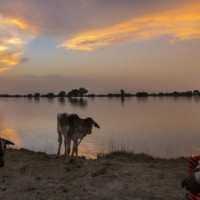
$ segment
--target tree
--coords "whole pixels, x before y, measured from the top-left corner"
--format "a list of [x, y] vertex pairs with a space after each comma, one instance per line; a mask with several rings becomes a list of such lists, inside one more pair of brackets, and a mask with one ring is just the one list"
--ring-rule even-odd
[[67, 93], [67, 96], [71, 97], [75, 96], [73, 97], [81, 96], [81, 97], [87, 93], [89, 91], [84, 88], [80, 88], [78, 89], [74, 89]]
[[148, 93], [146, 92], [137, 92], [136, 95], [138, 97], [148, 97]]
[[28, 94], [27, 96], [28, 98], [32, 98], [34, 96], [32, 94]]
[[121, 90], [121, 96], [124, 96], [125, 94], [124, 90], [122, 88]]
[[50, 98], [54, 98], [55, 96], [55, 94], [50, 92], [51, 93], [47, 93], [46, 96], [46, 97]]
[[40, 97], [40, 93], [35, 93], [34, 96], [35, 98], [39, 98]]
[[74, 96], [75, 97], [79, 95], [79, 90], [78, 89], [74, 89], [72, 90], [66, 94], [70, 97]]
[[60, 91], [58, 94], [59, 97], [65, 97], [66, 96], [66, 92], [64, 91]]
[[81, 97], [87, 93], [88, 93], [88, 90], [84, 88], [79, 88], [79, 94]]
[[198, 90], [194, 90], [193, 93], [193, 95], [195, 95], [199, 96], [200, 94], [200, 92]]

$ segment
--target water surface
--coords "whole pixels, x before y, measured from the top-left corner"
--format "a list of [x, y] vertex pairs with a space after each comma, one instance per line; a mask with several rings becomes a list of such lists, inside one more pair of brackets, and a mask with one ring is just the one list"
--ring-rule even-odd
[[44, 98], [37, 99], [19, 98], [0, 98], [0, 137], [5, 137], [15, 142], [17, 147], [27, 148], [32, 150], [45, 152], [51, 154], [55, 154], [58, 147], [56, 127], [56, 116], [58, 112], [76, 113], [83, 118], [90, 116], [101, 126], [101, 129], [93, 128], [93, 134], [86, 137], [82, 142], [80, 146], [80, 154], [88, 155], [86, 157], [95, 157], [98, 152], [106, 151], [112, 149], [126, 149], [137, 153], [142, 152], [161, 157], [176, 157], [200, 153], [200, 99], [181, 97], [177, 98], [171, 97], [158, 97], [140, 98], [132, 97], [123, 99], [119, 98], [104, 98], [62, 99], [56, 98], [52, 99]]

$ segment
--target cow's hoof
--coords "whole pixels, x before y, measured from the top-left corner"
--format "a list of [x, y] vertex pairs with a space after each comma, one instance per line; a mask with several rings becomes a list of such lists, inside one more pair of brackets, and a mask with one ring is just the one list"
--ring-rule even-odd
[[70, 163], [74, 163], [76, 160], [77, 159], [73, 157], [71, 158], [70, 159]]
[[5, 163], [4, 164], [4, 160], [0, 162], [0, 167], [3, 167]]
[[66, 171], [70, 171], [70, 169], [69, 165], [66, 165]]

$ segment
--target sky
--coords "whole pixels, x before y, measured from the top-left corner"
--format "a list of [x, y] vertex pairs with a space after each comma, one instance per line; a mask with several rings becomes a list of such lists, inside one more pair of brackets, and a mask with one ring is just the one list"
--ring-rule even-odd
[[57, 93], [62, 90], [67, 92], [76, 88], [85, 87], [91, 93], [103, 93], [118, 92], [122, 89], [127, 92], [134, 93], [139, 91], [156, 92], [161, 92], [183, 91], [200, 89], [200, 6], [199, 0], [109, 0], [13, 0], [0, 0], [0, 94], [23, 94], [39, 92], [43, 93], [52, 92]]

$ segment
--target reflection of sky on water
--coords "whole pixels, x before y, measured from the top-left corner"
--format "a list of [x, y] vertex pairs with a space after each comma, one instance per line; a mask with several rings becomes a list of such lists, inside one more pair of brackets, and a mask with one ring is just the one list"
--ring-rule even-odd
[[46, 98], [34, 99], [0, 99], [0, 137], [4, 137], [13, 140], [20, 147], [28, 148], [37, 151], [43, 151], [52, 154], [56, 153], [57, 149], [56, 115], [60, 112], [77, 113], [83, 118], [90, 116], [102, 127], [100, 129], [93, 128], [93, 134], [86, 137], [82, 142], [79, 149], [80, 155], [87, 155], [87, 157], [95, 157], [98, 151], [105, 151], [116, 148], [126, 149], [136, 152], [143, 152], [163, 157], [171, 157], [185, 155], [195, 154], [199, 152], [200, 130], [199, 118], [200, 114], [200, 103], [199, 99], [189, 98], [164, 98], [149, 98], [145, 99], [129, 98], [125, 98], [122, 103], [121, 98], [90, 98], [76, 99], [72, 101], [68, 99], [63, 99], [55, 98], [50, 100]]

